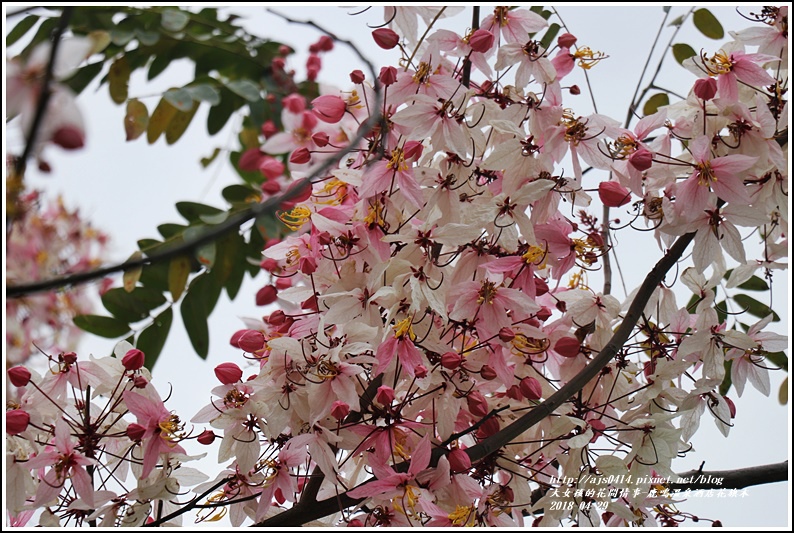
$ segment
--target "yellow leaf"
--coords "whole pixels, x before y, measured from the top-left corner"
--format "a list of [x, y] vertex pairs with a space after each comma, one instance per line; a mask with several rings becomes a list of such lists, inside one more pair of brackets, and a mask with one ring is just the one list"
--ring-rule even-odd
[[136, 99], [132, 99], [127, 102], [126, 114], [124, 120], [124, 124], [126, 135], [126, 140], [128, 141], [136, 139], [146, 131], [149, 120], [148, 110], [143, 103]]
[[172, 259], [169, 266], [168, 279], [168, 285], [174, 302], [178, 301], [182, 294], [186, 285], [190, 271], [191, 263], [189, 256], [182, 255]]
[[150, 117], [147, 129], [147, 140], [149, 144], [153, 144], [166, 129], [169, 124], [178, 111], [176, 108], [164, 99], [161, 99], [154, 111]]
[[[126, 292], [130, 293], [134, 290], [139, 279], [142, 273], [142, 267], [138, 266], [124, 271], [123, 276], [123, 287]], [[141, 251], [136, 251], [129, 257], [128, 261], [136, 261], [142, 259], [143, 255]]]
[[110, 68], [108, 76], [110, 96], [115, 103], [120, 104], [126, 101], [128, 94], [128, 86], [131, 70], [129, 65], [125, 56], [114, 61]]
[[778, 398], [780, 405], [784, 405], [788, 403], [788, 375], [782, 383], [779, 391]]
[[182, 111], [178, 111], [171, 120], [165, 131], [165, 136], [167, 144], [173, 144], [183, 135], [194, 116], [199, 106], [199, 102], [194, 101], [191, 110], [186, 112]]

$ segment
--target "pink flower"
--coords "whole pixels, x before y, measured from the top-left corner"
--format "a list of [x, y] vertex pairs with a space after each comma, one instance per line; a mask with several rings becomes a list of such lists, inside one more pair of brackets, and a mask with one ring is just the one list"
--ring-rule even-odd
[[180, 420], [178, 416], [168, 411], [153, 388], [148, 387], [143, 394], [131, 391], [124, 391], [123, 396], [127, 408], [137, 419], [138, 423], [146, 429], [141, 440], [141, 445], [144, 449], [143, 454], [143, 468], [141, 477], [146, 478], [155, 467], [162, 453], [185, 453], [185, 450], [177, 443], [185, 436], [182, 432], [184, 425]]
[[341, 120], [346, 110], [346, 104], [344, 100], [338, 96], [332, 95], [323, 95], [316, 98], [312, 101], [313, 111], [316, 116], [321, 120], [328, 123], [335, 124]]
[[741, 51], [734, 51], [729, 54], [721, 50], [709, 58], [703, 56], [703, 66], [707, 74], [711, 76], [717, 76], [717, 85], [720, 97], [730, 101], [737, 101], [739, 96], [738, 81], [754, 87], [761, 88], [775, 84], [777, 80], [759, 65], [769, 62], [779, 62], [781, 58], [760, 53], [748, 54]]
[[505, 6], [500, 6], [495, 8], [493, 13], [485, 17], [480, 24], [480, 28], [492, 31], [495, 35], [499, 31], [507, 43], [522, 43], [526, 42], [530, 33], [535, 33], [547, 26], [547, 21], [539, 15], [527, 9], [519, 9], [511, 10]]
[[475, 323], [478, 334], [481, 339], [487, 339], [497, 335], [501, 328], [510, 326], [528, 318], [540, 309], [539, 305], [519, 290], [507, 288], [488, 280], [464, 283], [451, 289], [448, 295], [451, 309], [449, 315], [450, 319], [461, 321], [466, 320]]

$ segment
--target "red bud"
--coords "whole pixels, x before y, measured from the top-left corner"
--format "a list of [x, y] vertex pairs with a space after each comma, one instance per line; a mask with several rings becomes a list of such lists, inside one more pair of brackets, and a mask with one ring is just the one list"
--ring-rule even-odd
[[26, 411], [19, 409], [14, 409], [6, 411], [5, 421], [6, 423], [5, 432], [13, 436], [23, 432], [27, 429], [30, 420], [30, 416]]
[[399, 42], [400, 38], [398, 34], [389, 28], [378, 28], [372, 32], [373, 38], [378, 46], [387, 50], [396, 47]]
[[136, 375], [133, 379], [133, 386], [136, 388], [141, 389], [145, 388], [148, 384], [148, 380], [142, 376], [140, 375]]
[[323, 95], [316, 98], [312, 101], [313, 112], [317, 118], [327, 123], [334, 124], [340, 121], [343, 117], [347, 107], [345, 101], [337, 95]]
[[348, 415], [350, 411], [350, 406], [346, 403], [338, 400], [333, 403], [331, 410], [331, 415], [336, 419], [340, 421], [344, 419]]
[[703, 78], [696, 80], [693, 90], [696, 96], [701, 99], [707, 101], [712, 99], [716, 95], [717, 89], [717, 83], [714, 78], [708, 77], [710, 78]]
[[302, 147], [297, 149], [290, 155], [289, 162], [295, 164], [304, 164], [308, 163], [311, 159], [311, 154], [306, 147]]
[[461, 449], [455, 449], [450, 452], [448, 459], [450, 466], [450, 470], [454, 473], [459, 473], [468, 471], [471, 467], [471, 459], [465, 451]]
[[316, 146], [321, 148], [327, 146], [329, 143], [329, 135], [324, 132], [317, 132], [312, 135], [312, 140]]
[[145, 353], [138, 349], [130, 349], [125, 355], [122, 360], [122, 363], [126, 370], [132, 371], [140, 369], [144, 365], [145, 359]]
[[527, 400], [539, 400], [542, 396], [542, 387], [539, 381], [533, 377], [524, 377], [521, 381], [519, 386], [522, 394]]
[[85, 138], [84, 133], [81, 129], [73, 125], [67, 125], [61, 127], [53, 133], [52, 140], [53, 143], [60, 146], [65, 149], [69, 150], [78, 149], [83, 147]]
[[381, 68], [379, 75], [379, 79], [386, 87], [396, 82], [397, 78], [397, 72], [396, 67], [390, 66]]
[[242, 334], [238, 338], [236, 346], [248, 353], [252, 353], [262, 349], [265, 343], [265, 336], [261, 331], [251, 330], [243, 330]]
[[256, 305], [261, 306], [267, 305], [272, 303], [277, 300], [277, 290], [275, 286], [271, 285], [267, 285], [259, 290], [256, 295]]
[[73, 353], [72, 351], [61, 354], [61, 356], [63, 360], [66, 364], [72, 364], [76, 363], [77, 359], [77, 355], [74, 351]]
[[557, 45], [563, 48], [571, 48], [577, 41], [577, 37], [569, 33], [564, 33], [559, 36], [557, 40]]
[[278, 128], [272, 120], [269, 120], [262, 124], [261, 130], [262, 134], [266, 139], [273, 136], [278, 132]]
[[486, 364], [481, 367], [480, 372], [481, 377], [486, 380], [490, 381], [496, 378], [497, 374], [495, 370], [490, 366]]
[[473, 32], [469, 39], [469, 44], [473, 51], [483, 53], [489, 51], [493, 46], [495, 39], [494, 34], [487, 30], [481, 28]]
[[31, 378], [31, 373], [26, 367], [22, 366], [16, 366], [8, 369], [8, 375], [9, 379], [14, 386], [18, 387], [22, 387], [26, 386], [29, 382]]
[[460, 354], [453, 352], [445, 352], [441, 357], [441, 365], [445, 368], [450, 370], [454, 370], [458, 368], [462, 362], [462, 358]]
[[363, 72], [362, 71], [357, 69], [351, 72], [350, 75], [351, 82], [355, 84], [361, 84], [365, 80], [365, 76]]
[[629, 164], [639, 171], [644, 171], [650, 168], [653, 163], [653, 153], [645, 148], [640, 148], [629, 156]]
[[414, 372], [415, 372], [415, 376], [417, 379], [421, 379], [427, 376], [428, 372], [428, 370], [424, 365], [420, 364], [415, 367]]
[[258, 169], [262, 174], [264, 176], [270, 180], [274, 180], [284, 174], [285, 167], [282, 162], [271, 156], [263, 156], [258, 165]]
[[257, 148], [250, 148], [243, 152], [238, 161], [238, 168], [242, 171], [254, 172], [258, 170], [261, 163], [265, 155]]
[[127, 426], [126, 434], [132, 441], [139, 442], [143, 438], [146, 432], [146, 427], [136, 423], [132, 423]]
[[576, 338], [570, 337], [563, 337], [556, 342], [554, 349], [561, 356], [570, 358], [575, 357], [580, 353], [581, 344]]
[[282, 105], [292, 113], [297, 114], [303, 112], [306, 108], [306, 99], [301, 95], [296, 93], [292, 93], [282, 99]]
[[197, 438], [198, 442], [203, 445], [209, 445], [213, 443], [216, 437], [216, 435], [210, 430], [206, 430], [200, 434]]
[[485, 397], [478, 391], [471, 391], [467, 396], [467, 406], [470, 412], [475, 416], [482, 417], [488, 414], [489, 410], [488, 403]]
[[390, 405], [395, 397], [395, 391], [390, 387], [385, 385], [378, 388], [375, 400], [382, 405]]
[[598, 191], [599, 197], [604, 205], [610, 207], [619, 207], [628, 203], [631, 198], [631, 193], [625, 188], [615, 181], [608, 181], [599, 183]]
[[222, 384], [228, 385], [236, 383], [241, 380], [243, 373], [239, 366], [231, 362], [226, 362], [215, 367], [214, 371], [216, 376]]
[[513, 330], [507, 327], [502, 327], [498, 333], [499, 339], [503, 342], [507, 343], [512, 341], [515, 337]]

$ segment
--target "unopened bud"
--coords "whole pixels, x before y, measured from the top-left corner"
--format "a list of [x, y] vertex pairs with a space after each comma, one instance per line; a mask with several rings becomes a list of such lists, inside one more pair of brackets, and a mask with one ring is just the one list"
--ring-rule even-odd
[[424, 365], [420, 364], [415, 367], [414, 371], [415, 373], [415, 377], [418, 379], [422, 379], [426, 377], [428, 373], [428, 370]]
[[357, 69], [357, 70], [352, 71], [350, 74], [350, 79], [352, 83], [357, 84], [361, 84], [365, 80], [365, 76], [363, 72], [362, 71]]
[[144, 436], [146, 432], [146, 428], [140, 424], [134, 423], [127, 425], [126, 434], [132, 441], [137, 442], [141, 441]]
[[498, 336], [501, 341], [507, 343], [513, 341], [515, 337], [513, 330], [507, 327], [503, 327], [498, 331]]
[[312, 140], [316, 146], [321, 148], [327, 146], [329, 143], [329, 135], [325, 132], [316, 132], [311, 136]]
[[452, 450], [448, 456], [448, 458], [450, 469], [453, 473], [460, 473], [468, 471], [471, 467], [471, 460], [465, 450], [457, 448], [459, 449]]
[[564, 357], [572, 358], [577, 356], [580, 352], [581, 345], [577, 339], [572, 337], [563, 337], [556, 342], [554, 349], [557, 353]]
[[522, 394], [519, 386], [515, 385], [511, 385], [506, 392], [506, 396], [514, 400], [519, 401], [523, 399], [523, 394]]
[[306, 108], [306, 99], [301, 95], [297, 93], [292, 93], [282, 99], [282, 104], [286, 109], [292, 113], [297, 114], [303, 112]]
[[259, 290], [256, 295], [255, 300], [257, 306], [264, 306], [272, 303], [277, 300], [277, 295], [278, 291], [276, 287], [272, 285], [267, 285]]
[[238, 347], [248, 353], [252, 353], [262, 349], [265, 343], [265, 336], [261, 331], [251, 330], [243, 330], [243, 333], [238, 337], [237, 344]]
[[569, 33], [564, 33], [559, 36], [557, 40], [558, 47], [566, 48], [570, 48], [574, 46], [577, 41], [577, 37]]
[[338, 400], [333, 403], [331, 410], [331, 415], [336, 419], [340, 421], [344, 419], [348, 415], [350, 411], [350, 406], [346, 403]]
[[345, 101], [337, 95], [323, 95], [316, 98], [312, 101], [312, 110], [317, 118], [327, 123], [334, 124], [339, 122], [343, 117], [347, 107]]
[[302, 147], [297, 149], [291, 154], [289, 159], [290, 163], [297, 164], [304, 164], [308, 163], [311, 159], [311, 154], [306, 147]]
[[226, 362], [215, 367], [214, 371], [216, 376], [222, 384], [228, 385], [236, 383], [241, 380], [243, 373], [239, 366], [231, 362]]
[[490, 381], [496, 378], [497, 374], [495, 370], [491, 366], [486, 364], [481, 367], [480, 372], [481, 377], [486, 380]]
[[198, 442], [203, 445], [209, 445], [213, 443], [216, 437], [213, 431], [209, 430], [204, 430], [197, 438]]
[[74, 352], [69, 351], [71, 352], [62, 353], [62, 358], [65, 363], [70, 365], [76, 363], [77, 359], [77, 354]]
[[146, 387], [148, 384], [148, 380], [144, 377], [140, 375], [136, 375], [133, 379], [133, 384], [134, 388], [142, 389]]
[[271, 137], [278, 132], [278, 128], [272, 120], [269, 120], [262, 124], [261, 130], [262, 134], [266, 139]]
[[122, 360], [122, 363], [126, 370], [131, 371], [138, 370], [144, 365], [145, 359], [145, 353], [138, 349], [130, 349], [125, 355]]
[[552, 313], [550, 309], [548, 307], [544, 306], [536, 313], [536, 316], [539, 320], [543, 322], [544, 321], [551, 317]]
[[599, 197], [604, 205], [608, 207], [619, 207], [628, 203], [631, 199], [631, 195], [630, 191], [615, 181], [607, 181], [599, 183], [598, 191]]
[[22, 366], [16, 366], [9, 369], [7, 373], [10, 381], [14, 386], [18, 387], [22, 387], [26, 386], [29, 382], [31, 378], [31, 373], [26, 367]]
[[710, 77], [706, 78], [702, 78], [695, 81], [693, 91], [697, 97], [705, 101], [711, 100], [717, 94], [717, 81], [713, 78]]
[[542, 396], [542, 387], [539, 381], [535, 378], [530, 376], [522, 379], [519, 385], [522, 395], [529, 400], [539, 400]]
[[85, 136], [83, 131], [79, 128], [73, 125], [67, 125], [61, 127], [53, 133], [52, 140], [53, 143], [60, 146], [65, 149], [70, 150], [78, 149], [84, 147]]
[[640, 148], [629, 156], [629, 164], [640, 172], [644, 171], [648, 169], [652, 166], [654, 153], [645, 148]]
[[474, 52], [484, 53], [490, 50], [494, 44], [495, 38], [493, 33], [487, 30], [480, 28], [473, 32], [469, 39], [469, 44]]
[[379, 74], [379, 79], [383, 85], [388, 86], [396, 82], [397, 78], [397, 72], [396, 67], [391, 66], [387, 67], [382, 67]]
[[455, 352], [445, 352], [441, 357], [441, 365], [445, 368], [450, 370], [454, 370], [458, 368], [462, 361], [461, 355]]
[[387, 50], [396, 47], [400, 39], [399, 35], [394, 31], [389, 28], [378, 28], [372, 32], [373, 38], [378, 46]]
[[378, 388], [376, 395], [375, 400], [382, 405], [386, 406], [391, 404], [395, 397], [395, 392], [393, 388], [384, 385]]
[[284, 174], [285, 166], [282, 162], [271, 156], [265, 156], [259, 161], [258, 169], [262, 174], [264, 176], [270, 180], [274, 180]]
[[[277, 194], [282, 189], [281, 185], [278, 181], [267, 179], [261, 183], [260, 188], [261, 191], [266, 194], [271, 195]], [[276, 263], [274, 259], [274, 263]]]
[[28, 413], [21, 409], [14, 409], [6, 411], [5, 421], [6, 423], [5, 430], [9, 435], [14, 436], [26, 430], [30, 421], [30, 417]]
[[478, 391], [470, 391], [467, 396], [467, 407], [472, 414], [478, 417], [483, 417], [488, 414], [489, 410], [488, 403], [485, 397]]
[[570, 86], [568, 90], [569, 90], [570, 94], [576, 96], [581, 94], [581, 90], [578, 85], [573, 85], [571, 86]]

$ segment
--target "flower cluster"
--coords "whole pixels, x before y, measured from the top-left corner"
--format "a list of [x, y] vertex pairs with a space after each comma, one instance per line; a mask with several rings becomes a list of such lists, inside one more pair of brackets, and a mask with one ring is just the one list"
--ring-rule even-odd
[[[770, 385], [763, 354], [786, 348], [786, 338], [764, 331], [768, 319], [743, 332], [719, 319], [711, 290], [728, 271], [723, 251], [738, 264], [728, 282], [735, 287], [758, 270], [783, 268], [788, 229], [786, 157], [777, 140], [787, 126], [781, 55], [744, 53], [745, 45], [773, 39], [741, 32], [720, 50], [689, 61], [700, 76], [686, 99], [642, 119], [631, 130], [600, 114], [580, 115], [563, 103], [565, 77], [575, 68], [591, 68], [605, 55], [580, 46], [567, 32], [548, 48], [530, 36], [546, 28], [546, 20], [531, 10], [497, 7], [468, 35], [439, 30], [417, 38], [417, 20], [435, 21], [437, 8], [387, 8], [389, 26], [372, 32], [377, 45], [405, 52], [401, 67], [384, 67], [375, 81], [354, 70], [350, 91], [328, 91], [310, 103], [297, 93], [283, 98], [282, 132], [271, 131], [249, 158], [265, 177], [262, 190], [275, 195], [301, 177], [306, 190], [283, 205], [278, 217], [293, 233], [266, 246], [262, 265], [273, 281], [257, 295], [258, 304], [277, 302], [282, 306], [231, 339], [255, 364], [249, 376], [233, 362], [216, 367], [215, 399], [190, 420], [213, 427], [198, 438], [206, 445], [221, 436], [217, 460], [229, 468], [193, 491], [211, 507], [200, 519], [216, 520], [227, 510], [233, 525], [266, 522], [293, 507], [309, 514], [329, 506], [329, 524], [411, 526], [522, 526], [527, 518], [544, 527], [570, 520], [583, 525], [668, 525], [682, 519], [669, 497], [658, 497], [650, 479], [674, 475], [671, 461], [686, 451], [706, 409], [726, 436], [731, 426], [733, 402], [718, 393], [730, 359], [739, 394], [748, 382], [768, 395]], [[101, 457], [73, 444], [74, 425], [39, 420], [41, 407], [23, 394], [13, 416], [32, 420], [11, 438], [19, 450], [20, 492], [12, 512], [51, 503], [62, 486], [59, 513], [90, 509], [86, 518], [136, 523], [169, 515], [154, 502], [173, 508], [180, 482], [184, 428], [143, 385], [142, 391], [117, 359], [90, 362], [109, 372], [111, 409], [120, 416], [101, 419], [102, 434], [123, 433], [131, 439], [104, 457], [132, 457], [139, 489], [103, 497], [104, 483], [89, 486], [82, 471]], [[609, 220], [596, 219], [594, 191], [604, 206], [632, 205], [636, 225], [650, 227], [664, 252], [681, 236], [694, 235], [693, 264], [680, 278], [699, 300], [689, 307], [658, 281], [629, 340], [587, 385], [536, 422], [523, 424], [524, 416], [576, 378], [610, 345], [615, 330], [627, 318], [635, 293], [624, 301], [589, 286], [587, 272], [601, 268], [609, 251]], [[359, 145], [348, 145], [364, 120], [379, 113], [384, 119]], [[746, 249], [744, 236], [755, 231], [762, 241], [760, 256]], [[341, 164], [318, 174], [319, 164], [343, 150]], [[559, 479], [578, 480], [570, 491], [549, 491]], [[32, 427], [48, 428], [50, 437], [24, 435]], [[138, 420], [119, 428], [125, 408]], [[623, 486], [620, 479], [648, 479], [648, 483]], [[44, 471], [31, 478], [29, 464]], [[376, 109], [376, 90], [385, 97]]]

